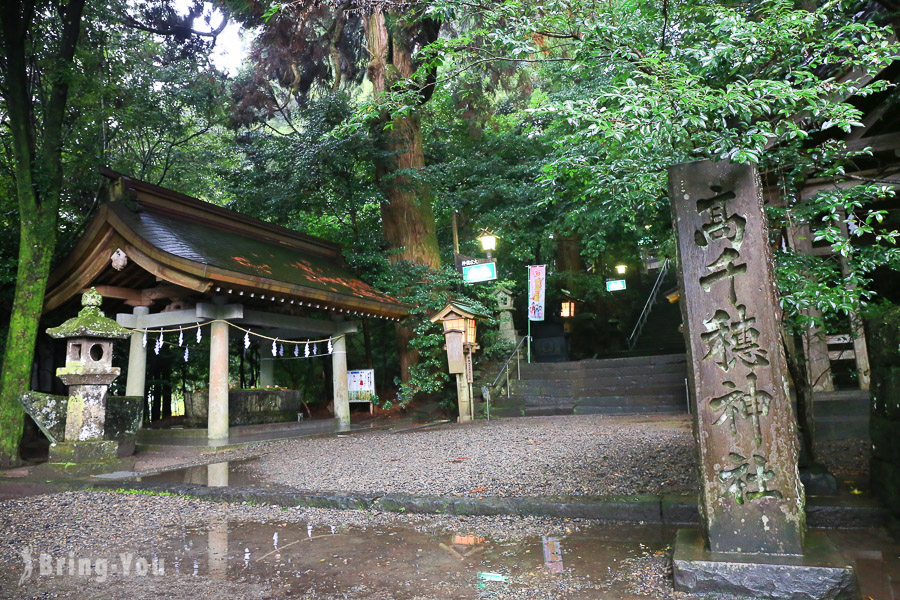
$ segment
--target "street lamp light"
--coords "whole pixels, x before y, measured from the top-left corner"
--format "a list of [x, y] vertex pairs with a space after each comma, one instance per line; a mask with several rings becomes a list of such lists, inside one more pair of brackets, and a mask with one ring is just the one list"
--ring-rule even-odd
[[455, 313], [451, 313], [442, 321], [444, 332], [445, 334], [453, 332], [465, 332], [466, 328], [466, 319], [463, 317]]
[[617, 274], [622, 275], [626, 274], [627, 270], [627, 265], [623, 264], [620, 264], [615, 266], [615, 271], [616, 269]]
[[466, 329], [465, 342], [469, 347], [474, 347], [476, 343], [476, 320], [471, 318], [466, 320]]
[[492, 252], [496, 247], [496, 236], [487, 232], [485, 232], [478, 238], [481, 244], [484, 251], [486, 252], [489, 259], [492, 258]]

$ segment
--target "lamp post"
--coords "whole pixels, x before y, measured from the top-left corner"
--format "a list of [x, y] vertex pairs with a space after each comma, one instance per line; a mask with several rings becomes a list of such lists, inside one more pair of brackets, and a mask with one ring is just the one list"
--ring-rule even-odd
[[477, 328], [476, 320], [488, 317], [463, 302], [458, 301], [450, 303], [430, 319], [434, 323], [441, 321], [445, 338], [449, 374], [456, 374], [457, 393], [459, 412], [459, 422], [468, 422], [474, 418], [474, 406], [472, 400], [472, 386], [473, 378], [472, 355], [479, 347], [476, 342]]

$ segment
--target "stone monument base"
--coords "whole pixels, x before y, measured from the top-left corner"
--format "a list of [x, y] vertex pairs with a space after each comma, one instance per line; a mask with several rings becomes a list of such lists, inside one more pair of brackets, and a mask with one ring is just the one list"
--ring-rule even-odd
[[697, 595], [727, 595], [763, 600], [858, 600], [859, 592], [854, 570], [822, 533], [808, 532], [804, 546], [805, 550], [803, 556], [717, 553], [707, 549], [702, 533], [698, 530], [681, 529], [677, 533], [674, 549], [673, 569], [675, 590]]
[[61, 475], [82, 476], [118, 470], [132, 470], [135, 460], [128, 458], [119, 458], [119, 442], [109, 440], [97, 440], [78, 442], [59, 442], [51, 445], [49, 451], [49, 462], [38, 466], [37, 471], [52, 475]]
[[68, 463], [103, 462], [116, 459], [118, 454], [118, 442], [109, 440], [97, 440], [95, 441], [69, 442], [59, 442], [51, 445], [49, 449], [49, 463]]

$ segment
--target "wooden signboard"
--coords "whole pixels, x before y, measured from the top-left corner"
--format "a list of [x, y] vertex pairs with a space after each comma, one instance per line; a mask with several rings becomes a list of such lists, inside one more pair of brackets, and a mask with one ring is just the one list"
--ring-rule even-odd
[[375, 392], [374, 373], [374, 369], [368, 369], [364, 370], [352, 370], [347, 372], [349, 398], [349, 402], [373, 402], [377, 397]]
[[465, 372], [465, 358], [463, 350], [463, 332], [459, 331], [452, 331], [445, 334], [449, 371], [452, 374], [461, 374]]

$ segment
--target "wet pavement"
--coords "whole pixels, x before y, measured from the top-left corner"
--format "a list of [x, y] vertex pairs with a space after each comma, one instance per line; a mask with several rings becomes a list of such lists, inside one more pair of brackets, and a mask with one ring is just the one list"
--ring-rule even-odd
[[[474, 598], [479, 590], [517, 594], [534, 587], [563, 592], [570, 598], [637, 598], [653, 592], [652, 582], [644, 581], [643, 572], [668, 562], [668, 551], [676, 530], [672, 527], [599, 524], [565, 536], [545, 536], [500, 542], [465, 532], [437, 536], [401, 527], [367, 529], [324, 527], [291, 523], [261, 524], [232, 522], [181, 531], [168, 560], [174, 574], [204, 574], [217, 579], [256, 580], [276, 590], [301, 592], [389, 591], [394, 598]], [[893, 600], [900, 597], [900, 546], [883, 531], [876, 530], [828, 531], [828, 535], [857, 570], [863, 598]]]
[[[422, 517], [415, 521], [402, 514], [376, 520], [364, 511], [336, 512], [338, 525], [292, 520], [278, 507], [269, 507], [271, 521], [246, 520], [253, 501], [233, 506], [237, 518], [196, 520], [192, 523], [151, 528], [139, 547], [118, 542], [115, 534], [105, 540], [101, 578], [96, 555], [89, 555], [92, 566], [80, 575], [68, 571], [41, 573], [35, 565], [35, 597], [87, 598], [92, 597], [193, 597], [227, 589], [222, 597], [397, 599], [515, 598], [618, 599], [622, 600], [688, 598], [672, 589], [670, 559], [677, 526], [665, 524], [614, 523], [556, 520], [556, 529], [532, 531], [526, 534], [495, 537], [481, 529], [482, 517], [455, 518], [453, 529], [431, 525]], [[822, 530], [856, 569], [863, 600], [900, 600], [900, 544], [883, 529]], [[188, 483], [206, 486], [263, 486], [249, 468], [254, 458], [179, 469], [143, 477], [120, 473], [123, 489], [130, 483]], [[96, 535], [101, 532], [80, 517], [50, 521], [44, 528], [86, 527]], [[29, 597], [12, 586], [18, 574], [11, 579], [0, 576], [1, 597]], [[177, 506], [175, 499], [153, 497], [154, 506]], [[505, 517], [506, 529], [521, 517]], [[130, 495], [132, 507], [140, 504], [139, 496]], [[126, 562], [123, 553], [134, 553]]]
[[[249, 487], [272, 490], [291, 489], [262, 476], [251, 458], [144, 474], [120, 472], [95, 477], [122, 489], [163, 483], [154, 491], [139, 489], [132, 494], [87, 492], [35, 497], [53, 488], [38, 478], [0, 481], [0, 499], [29, 496], [33, 498], [7, 504], [8, 526], [0, 529], [0, 557], [9, 568], [0, 573], [0, 597], [61, 597], [65, 598], [122, 597], [182, 598], [209, 595], [221, 600], [231, 597], [393, 599], [517, 598], [616, 599], [620, 600], [686, 598], [672, 589], [670, 554], [677, 527], [669, 524], [622, 524], [574, 519], [544, 519], [518, 516], [478, 517], [409, 514], [351, 510], [282, 508], [250, 496], [226, 505], [183, 497], [167, 497], [166, 484], [215, 487], [229, 491]], [[881, 528], [823, 531], [858, 573], [862, 600], [900, 600], [900, 544]], [[57, 572], [42, 573], [37, 554], [45, 551], [62, 561], [83, 540], [87, 574], [70, 573], [65, 565]], [[20, 575], [18, 554], [26, 544], [34, 544], [34, 572], [25, 588], [16, 585]], [[844, 489], [861, 486], [854, 480], [842, 481]], [[329, 515], [326, 522], [316, 521], [316, 514]], [[529, 452], [548, 446], [532, 446], [525, 445]]]
[[[278, 594], [340, 592], [390, 592], [390, 598], [469, 598], [499, 592], [517, 597], [535, 585], [555, 590], [568, 598], [636, 598], [659, 597], [659, 585], [671, 591], [670, 550], [677, 527], [670, 525], [654, 525], [597, 523], [565, 536], [540, 536], [503, 543], [465, 532], [437, 536], [404, 527], [379, 528], [323, 527], [293, 523], [252, 523], [232, 522], [185, 529], [166, 541], [165, 559], [171, 573], [259, 583]], [[900, 543], [882, 529], [823, 530], [856, 570], [864, 600], [900, 600]], [[248, 468], [254, 458], [179, 469], [132, 479], [144, 483], [193, 483], [212, 487], [229, 486], [273, 487]]]

